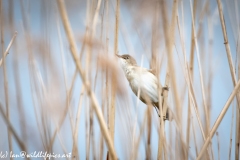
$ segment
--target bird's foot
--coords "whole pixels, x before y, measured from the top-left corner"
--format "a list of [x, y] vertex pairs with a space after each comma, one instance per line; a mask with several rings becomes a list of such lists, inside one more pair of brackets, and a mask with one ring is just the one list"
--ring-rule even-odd
[[[169, 120], [168, 117], [169, 116], [163, 116], [163, 121]], [[160, 114], [159, 117], [160, 119]]]
[[162, 86], [162, 90], [166, 90], [169, 91], [169, 87], [168, 86], [164, 86], [163, 88]]

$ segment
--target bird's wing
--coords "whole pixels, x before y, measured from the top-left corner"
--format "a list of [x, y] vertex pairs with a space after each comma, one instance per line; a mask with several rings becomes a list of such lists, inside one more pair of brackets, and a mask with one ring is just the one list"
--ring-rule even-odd
[[156, 102], [158, 102], [158, 81], [155, 75], [150, 72], [147, 69], [147, 72], [143, 72], [143, 74], [141, 74], [142, 83], [141, 88], [142, 92], [147, 96], [151, 97], [151, 101], [155, 103]]

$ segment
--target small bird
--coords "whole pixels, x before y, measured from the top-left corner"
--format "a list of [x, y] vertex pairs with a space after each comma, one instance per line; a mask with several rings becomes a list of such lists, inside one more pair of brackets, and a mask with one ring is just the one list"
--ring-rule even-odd
[[[127, 54], [123, 54], [125, 55], [118, 55], [116, 56], [120, 59], [120, 63], [123, 70], [131, 88], [135, 95], [138, 96], [138, 92], [140, 92], [139, 97], [141, 101], [146, 104], [150, 103], [154, 106], [160, 118], [159, 112], [157, 110], [158, 106], [159, 108], [158, 88], [158, 80], [157, 78], [152, 71], [142, 67], [138, 66], [135, 59], [129, 55]], [[166, 116], [163, 116], [164, 120], [169, 120], [169, 111], [167, 110]], [[168, 89], [167, 87], [163, 87], [163, 89]]]

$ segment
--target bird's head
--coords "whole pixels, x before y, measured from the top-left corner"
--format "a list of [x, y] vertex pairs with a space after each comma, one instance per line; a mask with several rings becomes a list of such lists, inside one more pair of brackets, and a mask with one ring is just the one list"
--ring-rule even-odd
[[131, 56], [127, 54], [123, 54], [125, 55], [116, 55], [120, 60], [120, 62], [123, 68], [125, 68], [131, 66], [137, 66], [136, 60]]

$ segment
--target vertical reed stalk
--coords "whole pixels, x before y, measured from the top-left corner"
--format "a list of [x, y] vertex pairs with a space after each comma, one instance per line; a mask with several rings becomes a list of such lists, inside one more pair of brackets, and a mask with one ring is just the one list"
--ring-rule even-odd
[[[190, 135], [191, 118], [191, 99], [189, 94], [188, 97], [188, 113], [187, 124], [187, 128], [186, 141], [187, 147], [189, 147]], [[192, 41], [191, 39], [192, 46], [191, 44], [190, 60], [189, 65], [190, 63], [190, 76], [193, 77], [193, 70], [194, 72], [193, 68], [194, 64], [193, 66], [194, 60], [194, 45], [195, 47], [194, 43], [193, 30], [191, 33], [191, 37]], [[183, 2], [181, 2], [181, 6], [182, 16], [183, 17], [182, 20], [183, 27], [182, 25], [183, 31], [183, 35], [185, 35], [184, 28], [185, 28], [184, 25], [184, 21], [183, 6]], [[194, 0], [194, 6], [193, 10], [194, 14], [194, 17], [196, 17], [196, 10], [197, 4], [197, 0]], [[187, 151], [187, 158], [188, 156], [189, 148]], [[186, 65], [186, 62], [185, 63]]]
[[[114, 79], [112, 79], [111, 96], [111, 102], [109, 112], [110, 110], [109, 117], [109, 121], [110, 135], [113, 143], [114, 141], [115, 125], [115, 118], [116, 102], [116, 82], [115, 84]], [[115, 27], [114, 50], [114, 54], [117, 55], [118, 53], [118, 43], [119, 27], [120, 5], [120, 0], [116, 0], [116, 4]]]
[[220, 144], [219, 135], [217, 131], [216, 133], [217, 139], [218, 153], [218, 160], [220, 160]]
[[100, 127], [105, 139], [111, 155], [112, 159], [117, 159], [116, 151], [115, 151], [114, 147], [113, 142], [110, 137], [107, 127], [107, 126], [104, 120], [101, 110], [94, 93], [92, 91], [89, 84], [86, 80], [86, 76], [79, 61], [78, 62], [77, 49], [72, 31], [67, 15], [65, 7], [64, 2], [63, 0], [58, 0], [58, 5], [63, 23], [70, 45], [71, 52], [77, 67], [81, 77], [84, 85], [91, 100], [93, 108], [94, 109], [100, 125]]
[[[9, 98], [8, 81], [8, 77], [6, 61], [5, 54], [3, 54], [3, 58], [2, 59], [3, 63], [3, 67], [4, 83], [4, 90], [5, 98], [6, 114], [7, 118], [10, 122], [10, 118], [9, 103]], [[4, 42], [4, 17], [3, 6], [2, 2], [4, 1], [1, 1], [0, 4], [1, 14], [0, 12], [1, 16], [1, 43], [2, 53], [4, 53], [4, 47], [5, 49]], [[12, 151], [13, 147], [12, 149], [12, 134], [10, 129], [8, 128], [7, 134], [8, 136], [8, 143], [9, 151]], [[14, 160], [12, 159], [14, 158], [10, 157], [11, 160]]]
[[[222, 32], [223, 34], [225, 47], [228, 59], [230, 71], [232, 78], [232, 80], [235, 87], [237, 82], [236, 76], [234, 72], [234, 68], [232, 60], [231, 52], [229, 43], [228, 42], [228, 38], [226, 28], [224, 17], [223, 13], [222, 8], [221, 0], [217, 0], [218, 6], [219, 16], [222, 28]], [[240, 110], [240, 96], [238, 93], [237, 95], [237, 99], [238, 103], [237, 105], [238, 107], [236, 113], [236, 132], [235, 153], [235, 159], [239, 159], [239, 150], [240, 136], [239, 137], [240, 124], [239, 126], [240, 120], [239, 116]]]

